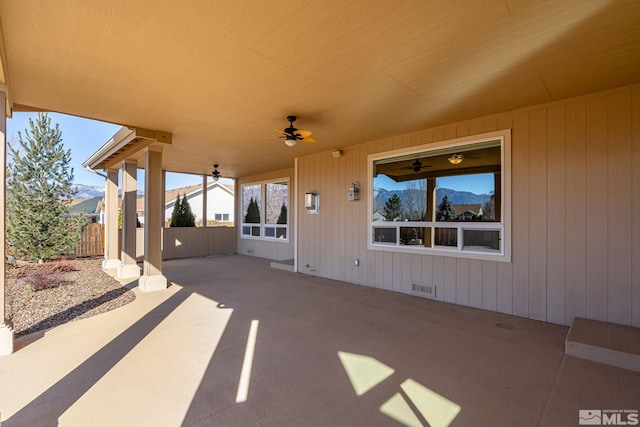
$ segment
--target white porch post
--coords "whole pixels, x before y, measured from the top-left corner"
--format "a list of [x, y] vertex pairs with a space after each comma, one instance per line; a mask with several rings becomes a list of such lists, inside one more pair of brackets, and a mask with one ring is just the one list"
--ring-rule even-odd
[[13, 353], [13, 331], [5, 322], [5, 282], [6, 272], [5, 261], [6, 257], [5, 248], [6, 218], [6, 135], [6, 100], [7, 94], [0, 90], [0, 157], [2, 160], [2, 176], [0, 180], [0, 220], [3, 225], [0, 235], [0, 334], [0, 356], [7, 355]]
[[207, 195], [208, 191], [207, 184], [207, 175], [203, 175], [203, 197], [202, 218], [202, 227], [207, 227], [207, 207], [208, 209], [207, 202]]
[[145, 255], [143, 267], [143, 274], [139, 281], [139, 290], [146, 292], [167, 289], [167, 279], [162, 273], [162, 234], [164, 211], [164, 206], [162, 202], [164, 192], [162, 174], [162, 147], [149, 146], [145, 150], [145, 212], [144, 241]]
[[118, 170], [109, 169], [107, 171], [107, 178], [105, 184], [105, 228], [104, 259], [101, 266], [106, 269], [117, 269], [120, 265], [120, 249], [118, 245], [118, 219]]
[[162, 170], [162, 219], [163, 217], [162, 228], [164, 229], [165, 226], [167, 221], [166, 212], [166, 170]]
[[124, 160], [122, 165], [123, 171], [123, 192], [122, 215], [122, 240], [121, 263], [118, 268], [117, 277], [121, 278], [140, 277], [140, 269], [136, 263], [136, 231], [137, 217], [136, 210], [137, 188], [137, 162], [130, 160]]

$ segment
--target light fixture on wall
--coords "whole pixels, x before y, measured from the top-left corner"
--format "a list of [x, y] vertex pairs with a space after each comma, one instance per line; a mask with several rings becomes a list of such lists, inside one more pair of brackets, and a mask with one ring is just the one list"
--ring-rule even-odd
[[221, 174], [218, 170], [218, 164], [214, 164], [214, 170], [213, 170], [211, 175], [212, 175], [214, 181], [218, 181], [221, 175]]
[[448, 160], [451, 164], [456, 165], [460, 164], [464, 159], [464, 155], [455, 153], [448, 157]]

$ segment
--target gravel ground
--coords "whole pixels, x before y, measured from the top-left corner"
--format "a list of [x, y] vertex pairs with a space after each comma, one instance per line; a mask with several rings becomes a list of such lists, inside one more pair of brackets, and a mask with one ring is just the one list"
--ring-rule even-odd
[[7, 265], [6, 290], [6, 317], [12, 321], [15, 335], [20, 336], [51, 328], [70, 321], [88, 317], [109, 311], [129, 303], [135, 299], [134, 293], [107, 274], [101, 268], [101, 259], [77, 259], [47, 263], [49, 269], [53, 267], [67, 272], [59, 273], [61, 280], [42, 290], [34, 291], [28, 289], [29, 279], [34, 277], [34, 271], [42, 267], [41, 265], [27, 264], [20, 266]]

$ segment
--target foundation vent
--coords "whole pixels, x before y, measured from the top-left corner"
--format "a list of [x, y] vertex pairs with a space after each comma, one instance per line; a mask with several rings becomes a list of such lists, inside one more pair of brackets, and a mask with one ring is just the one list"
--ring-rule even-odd
[[435, 285], [427, 285], [415, 284], [416, 283], [412, 284], [412, 293], [417, 295], [422, 296], [433, 298], [437, 297], [436, 296], [436, 289]]

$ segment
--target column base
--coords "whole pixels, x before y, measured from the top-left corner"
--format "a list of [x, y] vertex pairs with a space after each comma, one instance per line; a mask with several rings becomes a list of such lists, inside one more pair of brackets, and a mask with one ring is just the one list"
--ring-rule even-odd
[[124, 265], [120, 264], [117, 269], [117, 278], [135, 278], [140, 277], [141, 273], [140, 267], [136, 264], [130, 264]]
[[156, 275], [148, 276], [144, 275], [139, 278], [138, 285], [139, 289], [144, 292], [149, 292], [167, 289], [167, 280], [165, 276], [161, 275]]
[[121, 265], [121, 261], [118, 259], [104, 259], [102, 262], [102, 268], [105, 269], [118, 269]]
[[14, 350], [13, 344], [14, 338], [13, 330], [7, 325], [3, 323], [0, 323], [0, 356], [3, 356], [12, 354]]

